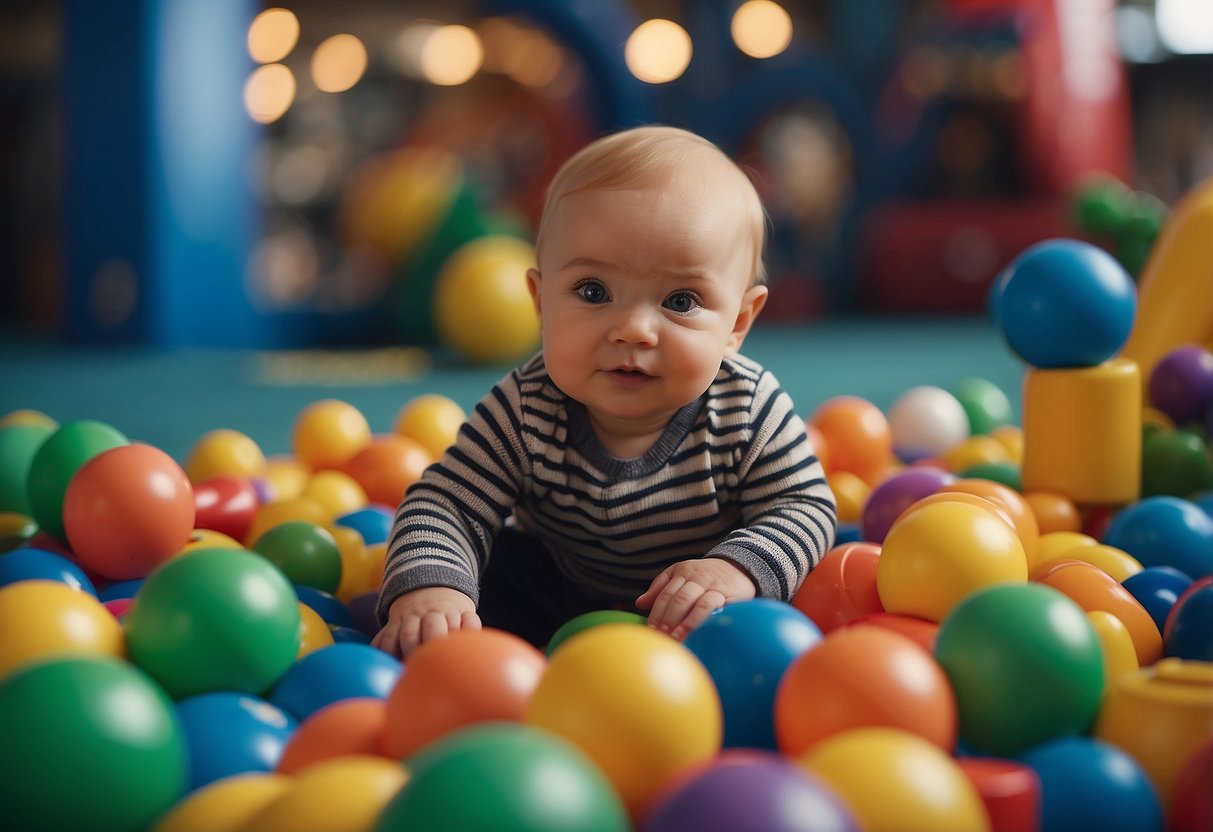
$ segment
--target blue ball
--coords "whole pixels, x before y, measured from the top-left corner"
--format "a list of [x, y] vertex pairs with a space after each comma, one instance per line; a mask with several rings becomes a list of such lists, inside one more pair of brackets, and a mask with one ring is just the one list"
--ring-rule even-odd
[[1020, 760], [1035, 770], [1041, 781], [1041, 817], [1040, 832], [1072, 832], [1076, 830], [1099, 830], [1103, 832], [1162, 832], [1164, 825], [1163, 809], [1156, 789], [1137, 761], [1127, 753], [1108, 743], [1088, 737], [1068, 737], [1041, 744], [1021, 755]]
[[301, 721], [325, 706], [348, 698], [387, 698], [403, 671], [400, 661], [380, 650], [366, 644], [343, 642], [317, 649], [297, 660], [274, 686], [269, 695], [268, 700]]
[[850, 542], [859, 542], [863, 540], [862, 528], [860, 523], [856, 522], [840, 522], [837, 527], [836, 535], [834, 543], [835, 546]]
[[1136, 312], [1136, 287], [1131, 277], [1113, 256], [1090, 243], [1069, 239], [1052, 239], [1035, 244], [1016, 257], [995, 283], [996, 317], [1009, 347], [1027, 364], [1042, 368], [1093, 367], [1105, 362], [1120, 352], [1131, 332]]
[[284, 749], [297, 727], [296, 720], [277, 706], [251, 695], [227, 691], [202, 694], [184, 699], [176, 705], [187, 742], [190, 775], [189, 790], [195, 790], [224, 777], [245, 772], [271, 772], [275, 770]]
[[386, 542], [393, 522], [393, 513], [387, 508], [376, 506], [369, 506], [340, 516], [333, 522], [337, 525], [353, 529], [359, 532], [367, 546]]
[[299, 600], [314, 611], [328, 624], [333, 626], [354, 627], [354, 622], [348, 607], [332, 594], [316, 588], [302, 585], [294, 585], [295, 592]]
[[144, 583], [146, 579], [138, 578], [111, 583], [103, 587], [99, 593], [99, 599], [103, 602], [122, 599], [134, 598]]
[[60, 582], [96, 597], [97, 593], [91, 580], [76, 564], [59, 554], [30, 546], [23, 546], [0, 555], [0, 587], [26, 580], [50, 580]]
[[1148, 612], [1161, 633], [1164, 629], [1167, 617], [1179, 597], [1193, 580], [1183, 573], [1170, 567], [1160, 566], [1150, 566], [1124, 579], [1122, 585]]
[[335, 643], [346, 643], [350, 642], [364, 644], [370, 644], [372, 638], [359, 630], [348, 626], [330, 625], [329, 628]]
[[707, 669], [719, 692], [724, 718], [723, 747], [777, 749], [773, 711], [777, 688], [790, 662], [823, 638], [819, 628], [804, 614], [789, 604], [769, 599], [754, 599], [726, 605], [712, 614], [686, 637], [685, 646], [698, 657]]
[[1137, 501], [1118, 512], [1106, 530], [1102, 540], [1104, 544], [1123, 550], [1138, 560], [1144, 566], [1169, 566], [1194, 579], [1213, 573], [1213, 519], [1191, 501], [1172, 496], [1153, 496]]
[[1164, 652], [1166, 656], [1192, 661], [1213, 663], [1213, 576], [1209, 576], [1194, 583], [1181, 597], [1171, 612], [1164, 632]]

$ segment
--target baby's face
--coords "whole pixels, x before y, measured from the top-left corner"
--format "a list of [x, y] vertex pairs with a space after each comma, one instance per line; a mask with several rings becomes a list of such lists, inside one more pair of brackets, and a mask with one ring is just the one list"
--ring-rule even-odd
[[621, 190], [589, 190], [566, 195], [558, 203], [546, 229], [537, 273], [530, 276], [539, 309], [546, 365], [555, 384], [588, 408], [597, 428], [622, 434], [658, 430], [679, 408], [701, 396], [715, 377], [726, 352], [739, 346], [767, 291], [750, 285], [754, 245], [734, 191], [706, 172], [701, 181], [668, 180]]

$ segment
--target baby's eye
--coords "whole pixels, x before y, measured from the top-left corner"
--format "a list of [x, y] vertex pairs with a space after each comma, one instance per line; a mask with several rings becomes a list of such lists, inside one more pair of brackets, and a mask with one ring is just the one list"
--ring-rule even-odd
[[578, 285], [575, 290], [580, 297], [585, 301], [592, 304], [600, 304], [609, 300], [609, 295], [605, 287], [597, 281], [589, 280]]
[[700, 305], [696, 296], [689, 292], [683, 291], [672, 293], [664, 302], [665, 307], [678, 314], [683, 315], [690, 313]]

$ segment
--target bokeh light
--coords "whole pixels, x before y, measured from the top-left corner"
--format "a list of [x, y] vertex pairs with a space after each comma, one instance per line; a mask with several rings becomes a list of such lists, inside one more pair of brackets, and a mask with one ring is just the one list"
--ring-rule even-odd
[[747, 0], [736, 10], [731, 23], [731, 32], [734, 42], [743, 53], [755, 58], [770, 58], [786, 50], [791, 41], [793, 30], [791, 17], [783, 7], [771, 0]]
[[294, 100], [296, 89], [296, 83], [293, 73], [284, 65], [275, 63], [261, 66], [254, 70], [246, 82], [244, 90], [244, 99], [246, 110], [254, 120], [264, 124], [272, 123], [281, 117], [290, 107]]
[[325, 92], [342, 92], [351, 88], [361, 79], [367, 67], [368, 58], [366, 48], [358, 38], [350, 34], [339, 34], [328, 38], [318, 46], [312, 56], [311, 69], [313, 81], [318, 89]]
[[656, 84], [673, 81], [684, 73], [692, 58], [692, 41], [687, 31], [673, 21], [658, 18], [648, 20], [638, 26], [628, 38], [625, 48], [625, 61], [633, 75], [644, 82]]
[[420, 49], [419, 64], [422, 76], [431, 83], [444, 86], [460, 85], [471, 79], [480, 69], [484, 55], [482, 43], [475, 31], [464, 25], [446, 25], [435, 28], [425, 39]]
[[271, 8], [260, 12], [249, 26], [247, 41], [249, 54], [255, 61], [262, 64], [275, 63], [284, 59], [296, 46], [300, 31], [298, 19], [293, 12], [282, 8]]

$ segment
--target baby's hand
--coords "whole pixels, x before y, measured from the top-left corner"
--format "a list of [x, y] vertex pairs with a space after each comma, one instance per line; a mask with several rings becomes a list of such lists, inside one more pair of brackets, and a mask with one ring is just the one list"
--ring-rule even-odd
[[637, 599], [637, 607], [650, 610], [649, 621], [650, 625], [680, 640], [701, 623], [714, 611], [726, 603], [755, 598], [756, 588], [750, 577], [739, 568], [728, 561], [713, 557], [679, 562], [667, 568], [655, 578], [648, 590]]
[[428, 587], [404, 593], [390, 605], [387, 623], [372, 641], [371, 645], [405, 660], [422, 643], [443, 637], [460, 629], [479, 630], [481, 626], [474, 601], [464, 593], [448, 587]]

